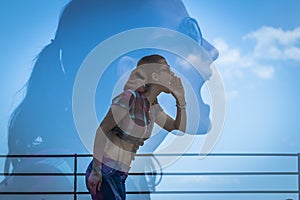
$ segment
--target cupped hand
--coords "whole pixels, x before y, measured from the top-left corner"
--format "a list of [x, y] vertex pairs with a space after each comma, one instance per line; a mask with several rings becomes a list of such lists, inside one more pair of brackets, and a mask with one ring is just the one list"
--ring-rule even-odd
[[180, 105], [184, 105], [186, 103], [185, 100], [185, 95], [184, 88], [182, 82], [180, 78], [176, 76], [175, 75], [171, 82], [170, 88], [172, 96], [173, 95], [176, 99], [178, 104], [179, 103]]

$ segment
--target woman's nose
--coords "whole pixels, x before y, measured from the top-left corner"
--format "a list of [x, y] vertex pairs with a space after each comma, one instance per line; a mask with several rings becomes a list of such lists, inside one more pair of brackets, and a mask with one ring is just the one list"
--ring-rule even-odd
[[214, 62], [218, 57], [219, 55], [219, 51], [211, 44], [206, 40], [203, 37], [202, 46], [205, 50], [206, 50], [208, 54]]

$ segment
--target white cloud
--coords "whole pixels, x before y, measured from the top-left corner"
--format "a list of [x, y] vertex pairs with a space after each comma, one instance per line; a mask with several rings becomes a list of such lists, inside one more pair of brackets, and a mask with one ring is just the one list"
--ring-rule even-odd
[[253, 72], [259, 77], [265, 79], [269, 79], [273, 77], [275, 72], [275, 71], [274, 67], [270, 66], [264, 66], [260, 67], [257, 67], [253, 69]]
[[300, 61], [300, 48], [294, 47], [289, 47], [285, 49], [284, 52], [285, 57], [288, 59], [296, 60]]
[[255, 40], [255, 45], [253, 55], [258, 58], [262, 59], [281, 60], [293, 60], [300, 61], [300, 27], [296, 28], [293, 30], [289, 30], [285, 31], [280, 28], [274, 28], [265, 26], [261, 28], [244, 36], [243, 39], [251, 39]]
[[[245, 72], [252, 71], [254, 70], [249, 70], [258, 64], [254, 60], [253, 55], [244, 55], [242, 54], [242, 50], [238, 48], [233, 48], [228, 45], [222, 38], [218, 38], [213, 41], [214, 46], [218, 49], [220, 53], [220, 57], [215, 61], [216, 65], [221, 67], [221, 70], [224, 78], [229, 80], [234, 79], [241, 79], [245, 77]], [[253, 74], [257, 75], [257, 72]]]
[[240, 48], [231, 47], [224, 39], [220, 38], [215, 39], [213, 43], [220, 52], [220, 56], [216, 62], [217, 65], [221, 67], [224, 77], [230, 79], [236, 78], [240, 79], [245, 77], [245, 74], [251, 73], [255, 75], [256, 77], [264, 79], [269, 79], [274, 76], [275, 72], [274, 62], [281, 60], [285, 61], [288, 60], [298, 62], [300, 61], [300, 27], [290, 30], [285, 31], [280, 28], [267, 27], [265, 26], [257, 30], [245, 35], [242, 39], [247, 40], [254, 40], [255, 44], [251, 50], [247, 49], [247, 54]]
[[217, 63], [224, 65], [237, 65], [241, 67], [250, 66], [251, 63], [249, 59], [241, 56], [241, 50], [237, 48], [230, 48], [228, 44], [222, 39], [220, 38], [218, 38], [213, 41], [213, 42], [215, 46], [216, 46], [220, 53], [220, 57], [218, 58]]

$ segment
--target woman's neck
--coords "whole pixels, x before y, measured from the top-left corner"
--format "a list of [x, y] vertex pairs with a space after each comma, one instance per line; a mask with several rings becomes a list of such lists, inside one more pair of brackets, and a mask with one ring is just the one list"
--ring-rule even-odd
[[144, 94], [148, 100], [151, 106], [154, 103], [157, 97], [161, 92], [161, 90], [157, 87], [153, 86], [149, 86], [149, 87], [145, 93], [144, 91]]

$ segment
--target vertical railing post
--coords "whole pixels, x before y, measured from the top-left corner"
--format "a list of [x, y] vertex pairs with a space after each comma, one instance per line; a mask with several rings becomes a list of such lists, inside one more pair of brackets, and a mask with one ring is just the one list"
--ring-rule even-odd
[[300, 153], [298, 153], [298, 158], [297, 156], [298, 160], [298, 200], [300, 200]]
[[74, 200], [77, 200], [77, 155], [75, 152], [74, 157]]

